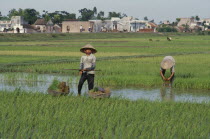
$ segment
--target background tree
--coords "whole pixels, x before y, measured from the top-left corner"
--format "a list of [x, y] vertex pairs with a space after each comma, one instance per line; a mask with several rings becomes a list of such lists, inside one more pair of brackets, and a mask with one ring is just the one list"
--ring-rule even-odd
[[146, 21], [148, 21], [149, 20], [147, 16], [145, 16], [144, 19]]
[[117, 17], [121, 18], [122, 16], [120, 12], [119, 13], [115, 12], [109, 12], [108, 15], [108, 19], [111, 19], [113, 17]]
[[10, 19], [6, 16], [3, 16], [0, 11], [0, 20], [8, 20]]
[[149, 22], [155, 23], [154, 19]]
[[26, 9], [23, 11], [19, 11], [19, 13], [23, 13], [23, 16], [26, 21], [28, 21], [29, 24], [34, 24], [37, 19], [40, 18], [39, 12], [34, 9], [28, 9], [30, 8]]
[[105, 15], [103, 11], [100, 11], [97, 15], [97, 19], [102, 20], [106, 19], [104, 17], [104, 15]]
[[180, 22], [181, 19], [180, 18], [176, 18], [176, 21], [177, 23]]
[[197, 21], [201, 20], [200, 19], [198, 15], [196, 16], [195, 17], [196, 22]]
[[13, 8], [13, 9], [10, 10], [8, 14], [8, 17], [11, 18], [13, 16], [24, 16], [20, 14], [19, 11]]
[[23, 16], [25, 21], [28, 21], [29, 24], [32, 24], [40, 17], [39, 12], [34, 9], [29, 9], [31, 8], [26, 9], [22, 10], [24, 9], [19, 8], [19, 10], [13, 9], [9, 11], [8, 17], [11, 19], [12, 16]]
[[49, 21], [51, 18], [48, 13], [48, 11], [43, 10], [42, 18], [43, 18], [47, 21]]
[[78, 18], [82, 21], [87, 21], [93, 18], [94, 16], [94, 11], [86, 8], [82, 8], [84, 9], [79, 10], [79, 13], [82, 15]]
[[76, 14], [67, 12], [65, 11], [57, 11], [50, 13], [47, 12], [49, 11], [42, 11], [45, 13], [41, 16], [47, 20], [45, 21], [49, 21], [51, 19], [54, 24], [58, 24], [63, 23], [61, 22], [65, 20], [76, 19]]
[[62, 22], [61, 17], [59, 14], [55, 14], [53, 17], [53, 22], [56, 24], [60, 24]]
[[121, 16], [121, 18], [126, 17], [127, 17], [127, 14], [123, 13]]
[[97, 8], [95, 6], [93, 9], [94, 14], [97, 15]]

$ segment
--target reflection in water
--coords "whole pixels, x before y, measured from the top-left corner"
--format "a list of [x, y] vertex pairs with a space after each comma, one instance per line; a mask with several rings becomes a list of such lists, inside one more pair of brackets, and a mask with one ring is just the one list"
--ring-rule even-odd
[[163, 82], [162, 87], [160, 89], [160, 94], [162, 101], [174, 101], [175, 99], [175, 97], [172, 86], [172, 82], [168, 82], [167, 81]]

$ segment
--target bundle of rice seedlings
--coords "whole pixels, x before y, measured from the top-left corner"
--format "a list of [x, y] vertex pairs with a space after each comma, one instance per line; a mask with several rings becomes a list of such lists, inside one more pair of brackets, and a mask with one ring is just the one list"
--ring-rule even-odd
[[50, 85], [48, 89], [48, 93], [54, 96], [65, 95], [67, 95], [70, 91], [69, 86], [66, 85], [66, 82], [59, 82], [59, 81], [55, 79], [55, 81], [54, 79], [51, 85]]
[[90, 97], [97, 98], [105, 98], [110, 97], [111, 93], [110, 89], [108, 88], [95, 87], [94, 89], [90, 90], [88, 94], [89, 94]]

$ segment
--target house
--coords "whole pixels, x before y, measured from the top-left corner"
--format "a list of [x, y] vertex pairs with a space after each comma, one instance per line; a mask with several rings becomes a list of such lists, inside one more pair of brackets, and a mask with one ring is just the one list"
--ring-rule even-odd
[[131, 24], [130, 23], [133, 19], [133, 17], [124, 17], [118, 21], [117, 24], [117, 30], [121, 32], [130, 32], [131, 30]]
[[113, 23], [111, 20], [88, 20], [93, 23], [93, 26], [92, 31], [95, 32], [111, 32], [112, 31]]
[[203, 19], [204, 25], [210, 26], [210, 19]]
[[117, 25], [118, 27], [118, 23], [121, 19], [117, 17], [113, 17], [111, 18], [112, 26], [112, 30], [113, 32], [117, 32], [118, 30], [116, 29], [118, 29]]
[[24, 19], [22, 16], [12, 16], [11, 21], [11, 26], [14, 30], [14, 33], [27, 33], [26, 28], [27, 27], [29, 26], [24, 26], [28, 24]]
[[53, 22], [51, 20], [47, 21], [44, 19], [37, 19], [35, 23], [34, 24], [37, 31], [43, 33], [52, 33], [53, 31]]
[[12, 16], [10, 21], [0, 21], [0, 31], [7, 32], [10, 30], [11, 33], [31, 33], [36, 32], [33, 27], [34, 26], [28, 25], [28, 24], [24, 19], [22, 16]]
[[145, 27], [144, 28], [139, 30], [138, 32], [143, 32], [147, 33], [152, 32], [156, 32], [156, 30], [158, 26], [159, 25], [154, 24], [156, 23], [150, 22], [145, 21]]
[[132, 17], [123, 17], [122, 19], [118, 18], [113, 18], [111, 19], [112, 23], [112, 29], [113, 31], [126, 32], [139, 32], [140, 29], [144, 29], [146, 27], [147, 21], [139, 20], [137, 20]]
[[206, 31], [210, 31], [210, 19], [203, 19], [204, 30]]
[[63, 21], [62, 24], [62, 33], [79, 33], [80, 31], [81, 26], [82, 28], [82, 32], [89, 32], [89, 28], [91, 28], [92, 31], [94, 24], [95, 23], [88, 21]]
[[193, 18], [180, 18], [180, 20], [177, 25], [178, 27], [188, 25], [189, 27], [189, 28], [193, 29], [197, 24]]
[[53, 33], [61, 33], [62, 31], [62, 24], [55, 24], [53, 27]]
[[0, 32], [5, 32], [10, 29], [11, 29], [11, 21], [7, 20], [4, 20], [0, 21]]
[[147, 28], [147, 25], [148, 21], [140, 20], [133, 20], [131, 21], [130, 22], [130, 32], [141, 32], [141, 30]]

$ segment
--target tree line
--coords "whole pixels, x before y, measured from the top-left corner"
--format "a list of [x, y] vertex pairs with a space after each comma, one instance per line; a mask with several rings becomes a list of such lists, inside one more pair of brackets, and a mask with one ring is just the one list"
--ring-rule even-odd
[[26, 8], [28, 9], [24, 9], [18, 8], [20, 9], [14, 9], [14, 8], [10, 10], [7, 16], [3, 16], [0, 10], [0, 20], [10, 20], [12, 16], [23, 16], [26, 21], [28, 21], [29, 24], [34, 24], [36, 20], [40, 18], [44, 18], [47, 22], [48, 21], [51, 19], [54, 24], [59, 24], [66, 20], [77, 20], [81, 21], [96, 20], [96, 19], [103, 20], [110, 19], [113, 17], [117, 17], [121, 18], [123, 17], [127, 17], [127, 15], [123, 13], [117, 12], [108, 12], [108, 16], [106, 18], [104, 11], [98, 11], [96, 7], [92, 8], [94, 9], [90, 9], [84, 8], [79, 10], [80, 16], [76, 17], [76, 14], [74, 13], [70, 13], [66, 11], [61, 11], [49, 12], [45, 10], [42, 11], [42, 13], [38, 12], [36, 9]]

